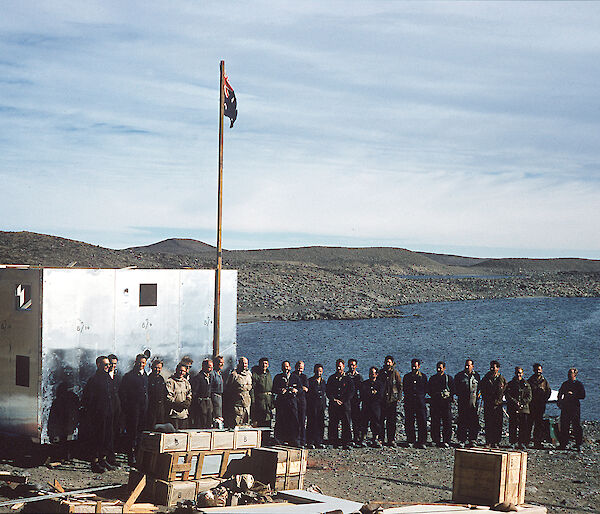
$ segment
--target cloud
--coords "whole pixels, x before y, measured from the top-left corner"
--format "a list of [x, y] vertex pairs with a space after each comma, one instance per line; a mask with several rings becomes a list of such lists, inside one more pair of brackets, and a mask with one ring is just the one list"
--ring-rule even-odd
[[168, 3], [108, 2], [5, 2], [0, 27], [0, 175], [5, 199], [0, 206], [3, 229], [90, 235], [92, 243], [121, 246], [152, 242], [159, 236], [212, 233], [215, 226], [219, 60], [224, 59], [238, 99], [239, 115], [235, 127], [225, 133], [224, 234], [230, 248], [245, 244], [258, 247], [289, 241], [286, 245], [353, 241], [368, 245], [388, 244], [441, 251], [451, 247], [487, 251], [487, 257], [510, 248], [520, 255], [575, 251], [600, 258], [599, 233], [592, 222], [600, 188], [600, 143], [597, 57], [600, 49], [600, 12], [593, 3], [431, 3], [349, 2], [285, 4], [270, 1], [224, 4], [180, 0]]

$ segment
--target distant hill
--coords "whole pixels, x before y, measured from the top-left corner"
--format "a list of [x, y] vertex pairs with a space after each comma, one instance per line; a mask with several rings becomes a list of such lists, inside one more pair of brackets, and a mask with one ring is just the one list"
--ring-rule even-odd
[[169, 253], [181, 255], [194, 255], [209, 251], [215, 251], [216, 247], [200, 241], [192, 239], [170, 238], [156, 243], [145, 246], [132, 247], [127, 249], [135, 252], [144, 253]]
[[442, 254], [431, 253], [427, 252], [416, 252], [435, 261], [449, 266], [456, 266], [467, 267], [482, 263], [490, 259], [482, 258], [466, 257], [462, 256]]
[[499, 271], [508, 273], [531, 272], [600, 272], [600, 260], [596, 260], [576, 258], [531, 259], [523, 258], [504, 258], [502, 259], [488, 259], [480, 263], [474, 264], [472, 268], [489, 271]]
[[[446, 275], [468, 273], [487, 274], [515, 274], [533, 272], [600, 272], [600, 260], [570, 258], [548, 259], [486, 259], [412, 251], [400, 248], [380, 247], [353, 248], [320, 246], [290, 248], [224, 251], [224, 265], [232, 269], [260, 263], [276, 263], [297, 264], [333, 268], [357, 268], [363, 266], [377, 266], [390, 267], [392, 273]], [[183, 267], [214, 268], [214, 246], [192, 239], [171, 238], [149, 245], [116, 250], [55, 236], [24, 231], [20, 232], [0, 232], [0, 264], [23, 264], [49, 266], [99, 267], [103, 268], [135, 266], [142, 268], [179, 268]]]

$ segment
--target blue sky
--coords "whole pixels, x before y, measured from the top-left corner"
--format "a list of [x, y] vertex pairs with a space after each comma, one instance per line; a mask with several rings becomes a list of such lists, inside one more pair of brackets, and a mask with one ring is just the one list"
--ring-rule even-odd
[[599, 202], [600, 194], [600, 31], [600, 4], [595, 2], [337, 2], [71, 1], [35, 2], [4, 0], [0, 20], [0, 221], [0, 230], [25, 230], [53, 234], [115, 248], [151, 243], [169, 237], [192, 237], [214, 244], [216, 221], [219, 62], [223, 58], [238, 101], [238, 121], [225, 135], [223, 245], [229, 249], [311, 245], [386, 246], [477, 256], [576, 257], [600, 258]]

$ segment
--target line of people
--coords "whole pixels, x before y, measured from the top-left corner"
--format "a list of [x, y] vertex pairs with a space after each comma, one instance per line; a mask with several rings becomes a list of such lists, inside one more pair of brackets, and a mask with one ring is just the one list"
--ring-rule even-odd
[[[448, 447], [452, 441], [452, 406], [455, 396], [458, 409], [456, 438], [459, 446], [475, 445], [480, 431], [479, 408], [483, 401], [485, 437], [487, 446], [496, 447], [501, 443], [505, 401], [508, 413], [509, 444], [524, 448], [533, 437], [534, 446], [540, 448], [544, 437], [543, 416], [551, 390], [539, 363], [533, 364], [533, 375], [525, 381], [522, 367], [515, 368], [514, 378], [508, 382], [500, 373], [500, 364], [495, 360], [490, 363], [490, 370], [483, 378], [475, 371], [472, 359], [466, 360], [464, 369], [454, 376], [448, 375], [444, 361], [437, 362], [437, 372], [429, 378], [421, 371], [420, 359], [411, 360], [411, 371], [403, 376], [396, 370], [394, 358], [388, 354], [381, 369], [372, 365], [365, 380], [359, 372], [357, 359], [349, 359], [347, 372], [344, 359], [336, 360], [336, 372], [325, 380], [322, 364], [315, 364], [311, 378], [304, 373], [304, 361], [297, 361], [292, 372], [290, 361], [283, 361], [279, 375], [271, 376], [268, 357], [262, 358], [251, 370], [245, 357], [239, 359], [236, 367], [226, 377], [223, 357], [203, 360], [199, 373], [191, 374], [192, 359], [184, 357], [167, 380], [161, 375], [163, 364], [159, 358], [152, 360], [150, 373], [146, 373], [147, 357], [141, 353], [136, 358], [133, 368], [121, 378], [117, 370], [118, 359], [115, 355], [101, 356], [96, 359], [97, 371], [88, 381], [83, 391], [80, 435], [86, 435], [91, 445], [92, 469], [98, 473], [116, 466], [113, 441], [124, 432], [129, 464], [134, 465], [142, 430], [156, 429], [158, 425], [170, 424], [173, 430], [192, 428], [231, 427], [250, 424], [271, 428], [274, 417], [274, 440], [281, 443], [318, 448], [323, 447], [325, 440], [325, 419], [328, 412], [327, 443], [338, 447], [365, 446], [370, 431], [369, 445], [379, 447], [383, 444], [396, 447], [396, 430], [399, 404], [403, 398], [406, 444], [422, 449], [427, 441], [428, 402], [429, 406], [431, 439], [438, 447]], [[576, 449], [581, 447], [583, 436], [580, 420], [580, 400], [585, 397], [585, 388], [577, 379], [577, 369], [571, 368], [559, 391], [558, 402], [561, 412], [560, 448], [566, 448], [572, 425]]]

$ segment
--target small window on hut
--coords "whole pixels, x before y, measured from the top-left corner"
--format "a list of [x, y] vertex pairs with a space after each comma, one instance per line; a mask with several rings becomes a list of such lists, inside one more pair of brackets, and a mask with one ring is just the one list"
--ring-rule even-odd
[[157, 284], [140, 284], [139, 301], [139, 306], [157, 306]]
[[30, 360], [29, 356], [16, 355], [16, 378], [15, 382], [17, 386], [30, 387]]

